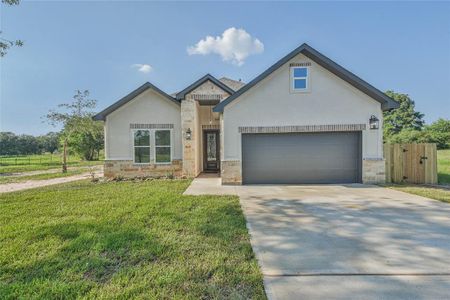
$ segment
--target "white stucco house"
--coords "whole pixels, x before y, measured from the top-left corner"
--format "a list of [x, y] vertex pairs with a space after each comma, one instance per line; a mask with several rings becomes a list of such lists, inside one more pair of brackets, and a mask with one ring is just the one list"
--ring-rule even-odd
[[247, 84], [226, 78], [218, 79], [208, 74], [178, 93], [170, 95], [148, 82], [96, 115], [94, 119], [104, 121], [105, 135], [105, 177], [161, 176], [169, 175], [194, 177], [203, 172], [219, 172], [223, 184], [291, 183], [372, 183], [385, 181], [385, 166], [383, 157], [382, 112], [399, 107], [397, 102], [306, 44], [302, 44]]

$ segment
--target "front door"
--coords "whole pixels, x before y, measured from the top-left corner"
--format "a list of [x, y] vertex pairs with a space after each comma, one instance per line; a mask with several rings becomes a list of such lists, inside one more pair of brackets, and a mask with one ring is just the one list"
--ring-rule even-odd
[[203, 139], [204, 150], [203, 168], [205, 172], [215, 172], [219, 171], [220, 167], [220, 156], [219, 151], [220, 147], [219, 142], [219, 130], [205, 130], [203, 134], [204, 134]]

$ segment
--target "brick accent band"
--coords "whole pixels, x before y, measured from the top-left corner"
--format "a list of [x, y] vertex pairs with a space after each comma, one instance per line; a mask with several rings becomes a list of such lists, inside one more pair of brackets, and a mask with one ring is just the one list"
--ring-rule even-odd
[[220, 125], [202, 125], [202, 129], [205, 130], [218, 130], [220, 129]]
[[171, 124], [130, 124], [130, 129], [173, 129], [175, 125]]
[[220, 100], [224, 97], [223, 96], [222, 94], [193, 94], [192, 97], [195, 100], [200, 100], [198, 101], [207, 100]]
[[306, 132], [332, 132], [355, 131], [360, 131], [366, 129], [366, 124], [335, 124], [333, 125], [311, 125], [289, 126], [260, 126], [256, 127], [248, 126], [238, 128], [239, 133], [283, 133]]
[[311, 63], [309, 62], [305, 62], [301, 63], [290, 63], [290, 67], [296, 67], [307, 66], [311, 66]]

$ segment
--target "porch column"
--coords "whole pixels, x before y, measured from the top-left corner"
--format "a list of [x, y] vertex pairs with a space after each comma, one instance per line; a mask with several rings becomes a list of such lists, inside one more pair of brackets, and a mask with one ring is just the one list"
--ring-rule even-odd
[[[189, 177], [194, 177], [198, 175], [196, 169], [196, 150], [197, 141], [200, 137], [198, 136], [197, 129], [197, 112], [196, 101], [194, 100], [188, 95], [186, 98], [181, 101], [181, 113], [182, 135], [183, 157], [183, 175]], [[189, 129], [191, 132], [191, 140], [186, 139], [186, 133]]]

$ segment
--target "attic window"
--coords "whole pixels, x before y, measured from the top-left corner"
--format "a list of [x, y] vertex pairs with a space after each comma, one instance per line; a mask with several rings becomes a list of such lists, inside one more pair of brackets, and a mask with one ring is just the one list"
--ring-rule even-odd
[[309, 68], [307, 67], [293, 67], [291, 68], [292, 80], [292, 90], [295, 91], [305, 91], [308, 89], [309, 85], [308, 80], [309, 72]]

